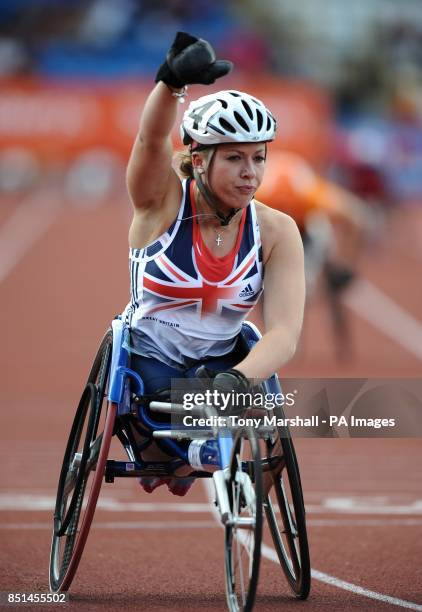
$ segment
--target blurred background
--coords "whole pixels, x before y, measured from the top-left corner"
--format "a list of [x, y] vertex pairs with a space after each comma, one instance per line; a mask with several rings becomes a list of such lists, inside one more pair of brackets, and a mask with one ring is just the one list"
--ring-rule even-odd
[[[303, 332], [296, 356], [281, 372], [282, 377], [420, 378], [422, 358], [422, 2], [418, 0], [143, 0], [0, 0], [0, 299], [2, 318], [0, 362], [0, 466], [0, 588], [46, 592], [52, 511], [64, 446], [86, 376], [100, 340], [110, 321], [129, 301], [127, 233], [132, 213], [125, 187], [125, 167], [143, 103], [177, 30], [184, 30], [212, 41], [219, 56], [233, 60], [236, 69], [216, 87], [248, 90], [263, 99], [279, 120], [278, 139], [270, 146], [265, 179], [258, 195], [265, 203], [294, 215], [305, 242], [308, 298]], [[373, 590], [420, 602], [421, 457], [420, 439], [297, 439], [295, 443], [301, 467], [310, 532], [312, 566]], [[224, 609], [222, 582], [216, 587], [217, 568], [222, 570], [222, 549], [209, 530], [191, 529], [177, 515], [177, 530], [157, 532], [160, 516], [172, 526], [176, 517], [156, 501], [177, 504], [164, 491], [142, 496], [136, 483], [124, 478], [116, 485], [104, 485], [104, 501], [95, 518], [103, 528], [107, 522], [113, 531], [93, 530], [76, 584], [76, 608], [127, 609], [140, 603], [150, 609]], [[347, 606], [367, 610], [388, 604], [356, 598], [315, 582], [309, 609], [344, 610]], [[202, 563], [191, 562], [200, 543], [213, 583], [207, 588]], [[264, 582], [260, 588], [274, 610], [275, 584]], [[199, 484], [187, 500], [210, 505]], [[117, 525], [129, 520], [136, 534], [124, 538]], [[211, 90], [191, 86], [190, 99]], [[133, 567], [148, 580], [133, 580]], [[209, 516], [189, 513], [187, 520]], [[251, 318], [261, 324], [259, 309]], [[182, 146], [175, 129], [174, 145]], [[176, 546], [178, 563], [171, 564]], [[180, 577], [189, 576], [189, 589]], [[113, 449], [112, 458], [124, 452]], [[276, 572], [261, 572], [271, 578]]]
[[[355, 0], [352, 4], [337, 0], [198, 0], [193, 4], [180, 0], [3, 0], [0, 4], [0, 279], [5, 320], [13, 321], [4, 338], [3, 372], [12, 371], [15, 363], [24, 364], [40, 382], [47, 366], [64, 388], [70, 383], [61, 364], [78, 373], [84, 372], [103, 329], [129, 298], [126, 252], [130, 208], [125, 188], [124, 171], [142, 105], [176, 30], [185, 30], [210, 40], [219, 56], [234, 60], [236, 70], [217, 87], [244, 89], [262, 98], [278, 118], [279, 138], [271, 145], [266, 179], [258, 195], [266, 203], [289, 213], [296, 219], [304, 238], [307, 260], [308, 301], [304, 331], [296, 358], [282, 371], [284, 376], [420, 376], [422, 355], [421, 291], [420, 272], [422, 257], [422, 3], [418, 0]], [[203, 94], [202, 87], [191, 87], [192, 98]], [[175, 145], [181, 145], [175, 130]]]

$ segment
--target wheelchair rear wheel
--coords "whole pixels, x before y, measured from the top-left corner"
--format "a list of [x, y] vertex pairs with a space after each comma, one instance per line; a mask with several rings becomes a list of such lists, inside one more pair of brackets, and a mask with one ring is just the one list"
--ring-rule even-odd
[[[264, 504], [268, 528], [282, 569], [292, 590], [299, 599], [306, 599], [309, 593], [311, 580], [310, 569], [310, 561], [305, 518], [305, 510], [298, 464], [292, 440], [287, 428], [278, 428], [278, 435], [274, 441], [267, 441], [267, 458], [271, 461], [272, 469], [264, 475]], [[284, 414], [280, 411], [276, 418], [283, 418]]]
[[50, 559], [50, 589], [54, 592], [68, 590], [76, 571], [87, 539], [103, 478], [115, 420], [116, 406], [110, 403], [107, 410], [103, 410], [104, 399], [106, 392], [110, 368], [113, 336], [110, 329], [103, 338], [92, 366], [87, 383], [80, 400], [68, 439], [60, 475], [56, 501]]
[[257, 438], [253, 429], [247, 429], [246, 432], [236, 434], [233, 447], [229, 469], [228, 491], [232, 514], [232, 521], [226, 525], [225, 544], [226, 593], [229, 610], [235, 612], [240, 610], [247, 611], [252, 610], [256, 594], [260, 567], [263, 514], [262, 470], [260, 450]]

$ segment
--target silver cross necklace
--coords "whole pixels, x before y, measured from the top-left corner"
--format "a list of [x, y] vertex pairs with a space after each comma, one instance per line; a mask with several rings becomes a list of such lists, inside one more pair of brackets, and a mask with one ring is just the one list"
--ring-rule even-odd
[[217, 246], [218, 247], [220, 247], [222, 244], [223, 246], [224, 238], [224, 234], [222, 235], [221, 231], [222, 227], [224, 229], [228, 228], [228, 226], [222, 226], [218, 229], [217, 230], [214, 226], [213, 229], [213, 230], [215, 234], [215, 242]]
[[216, 230], [215, 229], [216, 233], [215, 241], [217, 246], [219, 247], [223, 242], [223, 238], [222, 238], [220, 233]]
[[[223, 244], [223, 236], [221, 235], [221, 231], [220, 231], [222, 227], [228, 227], [228, 223], [227, 225], [222, 225], [219, 230], [213, 227], [213, 231], [215, 232], [215, 242], [218, 248], [219, 247]], [[198, 217], [201, 217], [218, 216], [214, 213], [200, 213], [196, 215], [196, 220], [198, 223]], [[198, 194], [199, 196], [199, 191], [197, 190], [196, 201], [197, 203], [199, 199]], [[185, 219], [190, 218], [189, 216]]]

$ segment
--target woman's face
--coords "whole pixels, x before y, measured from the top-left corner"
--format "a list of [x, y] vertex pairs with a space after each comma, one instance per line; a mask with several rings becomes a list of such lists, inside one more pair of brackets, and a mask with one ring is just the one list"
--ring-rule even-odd
[[265, 143], [227, 143], [218, 146], [214, 154], [208, 174], [208, 185], [220, 202], [224, 203], [229, 208], [245, 208], [249, 203], [263, 180], [265, 166], [266, 148]]

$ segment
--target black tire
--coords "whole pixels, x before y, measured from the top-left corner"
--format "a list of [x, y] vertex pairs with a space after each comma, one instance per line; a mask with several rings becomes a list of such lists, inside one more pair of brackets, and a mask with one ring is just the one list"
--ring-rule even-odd
[[[263, 520], [263, 491], [262, 470], [260, 450], [257, 438], [253, 429], [247, 429], [246, 432], [236, 434], [230, 461], [230, 474], [228, 482], [228, 491], [233, 521], [226, 525], [225, 538], [225, 559], [226, 593], [228, 607], [231, 612], [252, 610], [256, 595], [259, 575]], [[250, 525], [238, 526], [242, 520]]]
[[[72, 580], [81, 556], [97, 500], [102, 478], [101, 469], [98, 470], [99, 457], [103, 446], [108, 443], [112, 432], [107, 434], [107, 441], [105, 437], [106, 425], [102, 426], [101, 419], [109, 422], [111, 415], [102, 410], [109, 376], [112, 347], [112, 332], [110, 329], [103, 338], [95, 358], [77, 409], [68, 439], [60, 475], [56, 500], [50, 560], [49, 578], [51, 591], [67, 590]], [[93, 471], [92, 486], [87, 486]], [[83, 511], [84, 500], [87, 505]], [[110, 423], [106, 430], [110, 432]]]
[[[306, 599], [309, 594], [311, 582], [311, 571], [303, 495], [298, 464], [292, 440], [288, 428], [279, 427], [276, 440], [267, 441], [267, 458], [272, 460], [267, 464], [273, 466], [264, 476], [264, 504], [269, 532], [282, 569], [295, 595], [300, 599]], [[284, 414], [275, 409], [277, 419], [284, 418]]]

